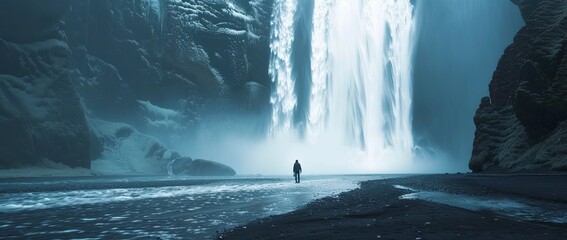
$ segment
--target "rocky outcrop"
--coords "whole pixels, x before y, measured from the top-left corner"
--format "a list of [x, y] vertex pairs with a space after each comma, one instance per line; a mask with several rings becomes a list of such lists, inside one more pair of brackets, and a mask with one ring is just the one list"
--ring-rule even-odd
[[153, 137], [141, 133], [131, 126], [123, 123], [117, 123], [94, 119], [89, 119], [92, 134], [94, 137], [92, 141], [94, 146], [99, 146], [101, 152], [98, 156], [92, 163], [92, 169], [95, 173], [103, 175], [144, 174], [157, 175], [182, 175], [205, 176], [231, 176], [236, 174], [233, 169], [223, 164], [211, 161], [199, 160], [193, 160], [189, 157], [183, 156], [177, 152], [169, 150], [162, 142]]
[[518, 170], [567, 170], [567, 94], [567, 0], [513, 0], [519, 6], [526, 25], [519, 32], [500, 60], [489, 87], [490, 97], [483, 98], [474, 118], [476, 129], [472, 155], [468, 167], [475, 172], [497, 169], [517, 171]]
[[216, 162], [207, 160], [199, 159], [195, 159], [190, 164], [186, 165], [185, 169], [182, 170], [181, 173], [194, 176], [233, 176], [237, 173], [233, 169], [223, 164]]
[[[0, 2], [0, 129], [0, 169], [49, 161], [60, 163], [73, 167], [90, 167], [92, 159], [95, 169], [105, 164], [126, 166], [133, 172], [145, 173], [149, 171], [204, 174], [208, 171], [230, 175], [233, 170], [221, 164], [196, 161], [172, 153], [161, 142], [189, 135], [206, 121], [206, 115], [212, 112], [225, 114], [263, 114], [269, 101], [269, 80], [268, 73], [270, 20], [272, 0], [241, 0], [219, 1], [193, 0], [90, 1], [76, 0], [27, 0], [23, 1], [8, 0]], [[123, 161], [138, 157], [148, 163], [137, 166], [127, 163], [97, 161], [117, 152], [108, 149], [130, 149], [140, 155], [123, 157]], [[105, 120], [89, 127], [85, 116]], [[95, 126], [106, 125], [104, 133]], [[124, 127], [116, 122], [127, 122]], [[114, 155], [108, 159], [119, 159]], [[127, 137], [119, 134], [130, 133]], [[219, 116], [226, 119], [231, 116]]]
[[68, 63], [71, 52], [66, 42], [65, 25], [61, 20], [69, 6], [69, 1], [65, 0], [44, 1], [40, 0], [19, 1], [15, 0], [0, 1], [0, 151], [0, 168], [9, 168], [40, 164], [46, 161], [61, 163], [73, 167], [90, 167], [89, 150], [89, 130], [79, 101], [79, 97], [67, 72]]
[[164, 156], [168, 150], [158, 139], [141, 133], [128, 124], [111, 122], [100, 120], [90, 119], [89, 123], [93, 137], [93, 145], [100, 146], [101, 152], [98, 159], [93, 159], [92, 165], [92, 169], [97, 172], [104, 175], [129, 174], [162, 174], [167, 173], [166, 168], [168, 161]]
[[[220, 1], [189, 0], [169, 1], [164, 0], [124, 1], [105, 0], [97, 1], [71, 0], [71, 9], [66, 19], [68, 23], [67, 33], [73, 56], [71, 74], [86, 107], [93, 116], [108, 120], [126, 122], [145, 132], [179, 132], [180, 126], [187, 130], [199, 125], [211, 108], [219, 108], [226, 113], [236, 110], [240, 113], [256, 113], [264, 109], [268, 102], [269, 88], [268, 66], [271, 1], [250, 1], [246, 0]], [[159, 107], [173, 110], [181, 114], [184, 121], [175, 123], [175, 130], [163, 124], [158, 126], [145, 120], [151, 117], [139, 106], [139, 101], [148, 101]]]
[[179, 157], [172, 159], [168, 166], [168, 170], [171, 175], [179, 175], [202, 176], [233, 176], [236, 174], [235, 170], [228, 166], [217, 162], [207, 160], [199, 159], [193, 160], [187, 157]]

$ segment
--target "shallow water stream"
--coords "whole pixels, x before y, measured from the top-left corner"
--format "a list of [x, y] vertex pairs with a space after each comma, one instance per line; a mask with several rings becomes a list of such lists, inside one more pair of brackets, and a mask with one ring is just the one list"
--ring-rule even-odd
[[342, 192], [357, 188], [359, 181], [386, 178], [390, 176], [303, 176], [301, 184], [295, 184], [292, 178], [284, 177], [256, 177], [212, 178], [205, 179], [170, 177], [127, 177], [11, 180], [0, 183], [0, 231], [3, 239], [143, 239], [160, 237], [162, 239], [201, 239], [213, 237], [216, 232], [242, 224], [258, 218], [291, 211], [315, 199], [337, 195]]

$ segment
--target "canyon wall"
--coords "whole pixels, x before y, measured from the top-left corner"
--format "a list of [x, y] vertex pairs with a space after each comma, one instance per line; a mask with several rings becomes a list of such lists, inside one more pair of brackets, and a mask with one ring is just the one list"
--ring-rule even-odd
[[560, 170], [567, 170], [567, 34], [567, 0], [513, 0], [519, 6], [526, 25], [519, 31], [513, 42], [505, 51], [499, 62], [489, 86], [490, 96], [482, 99], [474, 118], [476, 129], [471, 160], [468, 167], [475, 172], [489, 171]]

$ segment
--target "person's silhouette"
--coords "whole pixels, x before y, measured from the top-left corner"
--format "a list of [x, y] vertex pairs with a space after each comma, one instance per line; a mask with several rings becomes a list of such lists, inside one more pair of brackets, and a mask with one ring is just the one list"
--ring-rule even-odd
[[302, 169], [300, 164], [297, 159], [294, 164], [293, 169], [295, 180], [296, 183], [299, 183], [300, 181], [300, 174], [302, 171]]

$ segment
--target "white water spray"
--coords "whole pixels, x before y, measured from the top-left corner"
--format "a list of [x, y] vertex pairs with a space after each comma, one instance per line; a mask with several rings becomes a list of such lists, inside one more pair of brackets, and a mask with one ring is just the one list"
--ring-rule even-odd
[[[304, 57], [310, 57], [311, 67], [311, 86], [308, 109], [296, 109], [298, 96], [294, 91], [295, 79], [292, 79], [292, 69], [293, 14], [298, 2], [294, 1], [277, 0], [274, 6], [272, 26], [270, 74], [273, 80], [271, 137], [296, 136], [289, 140], [302, 145], [294, 147], [298, 155], [307, 155], [311, 158], [328, 158], [329, 152], [336, 152], [337, 159], [324, 159], [323, 162], [344, 161], [350, 167], [349, 171], [406, 171], [412, 158], [413, 138], [411, 131], [411, 75], [413, 19], [413, 7], [409, 0], [383, 0], [379, 1], [367, 0], [356, 1], [342, 0], [315, 0], [313, 12], [313, 28], [311, 34], [311, 54]], [[305, 123], [293, 123], [296, 111], [307, 111]], [[300, 136], [294, 135], [299, 128], [304, 128], [308, 142]]]
[[325, 122], [327, 118], [329, 110], [328, 96], [327, 92], [329, 88], [328, 59], [328, 48], [329, 32], [328, 23], [330, 19], [330, 11], [334, 0], [322, 0], [314, 2], [311, 54], [311, 65], [312, 81], [311, 86], [307, 130], [307, 134], [311, 143], [315, 142], [317, 137], [325, 130]]
[[271, 23], [270, 48], [271, 52], [269, 68], [269, 74], [275, 88], [271, 95], [270, 102], [272, 105], [272, 123], [270, 129], [271, 134], [281, 134], [292, 130], [293, 113], [297, 104], [297, 98], [294, 91], [295, 85], [294, 79], [292, 79], [291, 50], [294, 38], [294, 17], [297, 6], [297, 0], [275, 0], [274, 5]]

